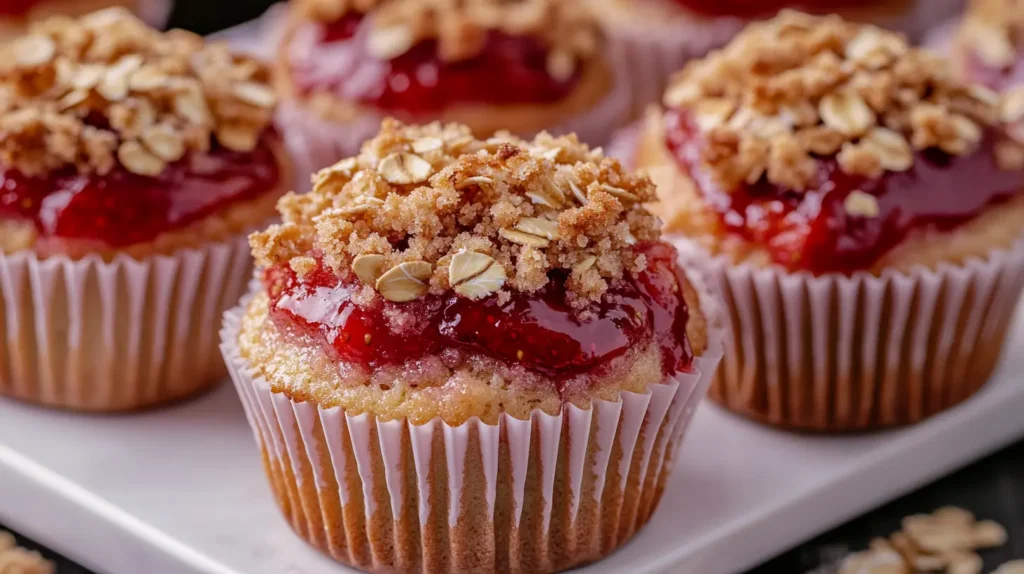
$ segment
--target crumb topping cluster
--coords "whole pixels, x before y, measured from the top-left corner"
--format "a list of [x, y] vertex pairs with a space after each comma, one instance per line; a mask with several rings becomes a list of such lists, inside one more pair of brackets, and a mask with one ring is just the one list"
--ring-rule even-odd
[[[915, 150], [937, 148], [954, 155], [970, 155], [978, 146], [988, 130], [1000, 121], [1000, 98], [992, 90], [958, 81], [939, 57], [908, 45], [902, 36], [874, 26], [846, 22], [838, 16], [818, 17], [786, 10], [773, 20], [751, 25], [727, 47], [691, 64], [675, 76], [664, 97], [664, 105], [688, 112], [708, 142], [701, 161], [717, 183], [727, 190], [765, 177], [772, 183], [799, 191], [807, 189], [818, 177], [817, 158], [835, 156], [840, 168], [847, 173], [876, 179], [886, 171], [899, 172], [912, 168]], [[1004, 166], [1012, 169], [1012, 156], [1020, 156], [1020, 145], [1006, 140], [996, 149]]]
[[960, 25], [958, 41], [967, 48], [988, 67], [1000, 69], [1010, 67], [1018, 60], [1020, 48], [1024, 43], [1024, 4], [1016, 0], [973, 0]]
[[437, 39], [439, 57], [445, 61], [456, 62], [474, 57], [484, 49], [488, 31], [499, 31], [512, 36], [533, 36], [550, 48], [547, 63], [548, 72], [556, 79], [571, 77], [579, 62], [595, 54], [600, 44], [599, 27], [584, 3], [572, 0], [303, 0], [300, 5], [304, 15], [318, 21], [333, 22], [350, 12], [364, 13], [374, 11], [368, 38], [368, 50], [377, 58], [389, 60], [402, 55], [422, 40]]
[[428, 293], [439, 295], [451, 291], [474, 300], [494, 294], [507, 299], [509, 289], [532, 292], [549, 284], [548, 271], [560, 269], [567, 273], [566, 287], [571, 305], [582, 307], [602, 296], [611, 282], [643, 269], [646, 263], [633, 247], [639, 242], [658, 239], [658, 221], [641, 205], [654, 199], [654, 187], [648, 178], [628, 173], [619, 162], [581, 144], [574, 135], [555, 138], [543, 133], [529, 143], [504, 133], [485, 141], [475, 140], [467, 127], [455, 124], [408, 127], [394, 120], [384, 120], [380, 135], [363, 145], [361, 153], [316, 173], [311, 193], [286, 195], [278, 204], [284, 222], [250, 237], [254, 255], [260, 265], [289, 264], [301, 278], [315, 267], [315, 253], [341, 277], [354, 275], [375, 293], [395, 302], [410, 301]]
[[276, 96], [268, 84], [268, 69], [256, 60], [231, 54], [224, 44], [207, 44], [197, 35], [176, 29], [163, 34], [149, 27], [125, 9], [111, 8], [76, 19], [57, 17], [34, 24], [27, 35], [0, 46], [0, 162], [32, 177], [73, 165], [81, 171], [107, 173], [118, 163], [137, 175], [157, 176], [167, 164], [182, 158], [188, 152], [206, 152], [213, 141], [235, 151], [251, 151], [271, 121]]

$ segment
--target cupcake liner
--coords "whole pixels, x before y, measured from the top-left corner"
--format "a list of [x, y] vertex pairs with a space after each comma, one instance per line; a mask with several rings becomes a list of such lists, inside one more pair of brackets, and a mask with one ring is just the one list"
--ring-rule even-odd
[[629, 86], [631, 90], [630, 119], [640, 117], [646, 106], [659, 102], [672, 74], [682, 69], [688, 61], [703, 56], [711, 50], [723, 46], [743, 28], [746, 22], [737, 18], [725, 18], [703, 19], [698, 21], [683, 18], [675, 20], [655, 23], [647, 22], [630, 22], [624, 19], [604, 27], [613, 45], [620, 46], [627, 63], [624, 85]]
[[690, 241], [671, 237], [686, 267], [702, 272], [719, 294], [727, 330], [724, 363], [712, 382], [710, 398], [731, 410], [772, 425], [810, 431], [857, 431], [915, 423], [965, 400], [982, 387], [998, 362], [1003, 342], [1024, 282], [1024, 239], [983, 259], [972, 259], [962, 265], [942, 264], [935, 270], [919, 267], [907, 273], [889, 270], [876, 277], [861, 271], [849, 277], [837, 274], [819, 276], [729, 263], [724, 257], [711, 257]]
[[639, 394], [623, 392], [617, 402], [594, 400], [591, 409], [567, 405], [555, 416], [535, 409], [526, 421], [502, 413], [496, 426], [474, 418], [457, 427], [436, 419], [417, 426], [402, 420], [383, 421], [366, 414], [352, 415], [340, 407], [324, 408], [310, 402], [297, 402], [274, 390], [240, 354], [237, 342], [245, 301], [242, 306], [226, 313], [221, 334], [221, 349], [253, 430], [276, 501], [292, 528], [310, 544], [341, 562], [375, 572], [550, 572], [599, 559], [631, 537], [651, 516], [674, 464], [674, 457], [720, 357], [720, 352], [695, 359], [693, 373], [679, 373]]
[[225, 372], [215, 349], [218, 317], [244, 293], [251, 270], [248, 246], [244, 236], [232, 240], [137, 260], [121, 253], [108, 263], [95, 254], [76, 261], [63, 255], [41, 259], [31, 252], [0, 254], [0, 320], [5, 328], [0, 331], [0, 394], [57, 408], [91, 411], [127, 411], [183, 398], [213, 385]]

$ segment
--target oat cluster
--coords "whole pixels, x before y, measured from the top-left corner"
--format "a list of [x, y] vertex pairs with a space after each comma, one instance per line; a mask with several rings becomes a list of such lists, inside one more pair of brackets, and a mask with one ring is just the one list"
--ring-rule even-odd
[[109, 8], [78, 19], [56, 17], [34, 24], [27, 35], [0, 46], [0, 162], [29, 175], [40, 175], [72, 165], [82, 171], [106, 173], [118, 163], [136, 174], [154, 176], [190, 151], [205, 152], [214, 141], [236, 151], [251, 151], [270, 123], [276, 98], [268, 84], [268, 69], [255, 60], [231, 54], [224, 45], [206, 44], [199, 36], [179, 30], [162, 33], [150, 28], [125, 9]]
[[483, 142], [474, 138], [467, 127], [455, 124], [408, 127], [394, 120], [384, 120], [381, 133], [363, 146], [360, 154], [316, 173], [312, 193], [286, 195], [278, 204], [284, 222], [249, 238], [259, 265], [290, 264], [300, 277], [315, 267], [315, 253], [340, 276], [353, 276], [388, 300], [400, 302], [451, 291], [465, 297], [508, 296], [508, 289], [534, 292], [549, 283], [548, 271], [560, 269], [567, 273], [566, 288], [573, 306], [582, 307], [602, 296], [611, 282], [645, 268], [644, 256], [635, 254], [636, 243], [658, 239], [658, 221], [641, 205], [654, 199], [654, 187], [648, 178], [626, 172], [619, 162], [581, 144], [574, 135], [555, 138], [543, 133], [529, 143], [504, 133]]
[[967, 49], [985, 65], [997, 69], [1007, 68], [1015, 64], [1020, 56], [1020, 49], [1024, 44], [1024, 4], [1016, 0], [973, 0], [964, 15], [958, 33], [958, 42]]
[[596, 53], [601, 41], [598, 25], [586, 8], [586, 3], [574, 0], [304, 0], [301, 5], [305, 16], [322, 21], [336, 21], [348, 12], [373, 13], [368, 39], [368, 50], [376, 57], [387, 60], [400, 56], [422, 40], [436, 39], [439, 57], [447, 61], [460, 61], [474, 57], [483, 49], [489, 32], [498, 31], [513, 36], [529, 36], [537, 38], [550, 48], [547, 63], [548, 72], [557, 79], [570, 78], [580, 62]]
[[[988, 89], [959, 82], [940, 58], [923, 50], [910, 47], [902, 36], [873, 26], [847, 22], [837, 16], [816, 17], [787, 10], [771, 21], [751, 25], [727, 47], [689, 65], [674, 77], [663, 98], [666, 106], [688, 112], [708, 142], [701, 159], [709, 174], [726, 190], [765, 177], [773, 183], [800, 191], [814, 184], [818, 175], [817, 158], [835, 156], [842, 171], [871, 178], [912, 168], [915, 150], [936, 147], [956, 156], [972, 153], [999, 118], [1000, 98]], [[1000, 156], [1014, 153], [1015, 149], [1001, 149]]]
[[[839, 574], [911, 574], [915, 572], [928, 572], [948, 574], [982, 574], [983, 560], [975, 551], [1003, 546], [1007, 541], [1007, 532], [1003, 526], [991, 520], [976, 521], [972, 513], [958, 507], [943, 507], [930, 514], [913, 515], [903, 519], [902, 530], [887, 538], [879, 538], [872, 541], [869, 550], [853, 554], [846, 558], [839, 569]], [[994, 574], [1024, 574], [1024, 561], [1015, 561], [1004, 564]]]
[[51, 574], [55, 572], [54, 564], [46, 560], [37, 551], [31, 551], [18, 547], [14, 536], [7, 532], [0, 530], [0, 572], [14, 574]]

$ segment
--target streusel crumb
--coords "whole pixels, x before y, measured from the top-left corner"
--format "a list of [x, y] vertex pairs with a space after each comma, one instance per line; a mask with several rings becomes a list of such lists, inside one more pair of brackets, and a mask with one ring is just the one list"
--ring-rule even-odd
[[447, 61], [465, 60], [478, 54], [484, 48], [489, 31], [498, 31], [514, 36], [528, 35], [537, 38], [552, 49], [547, 62], [548, 71], [555, 77], [568, 77], [574, 72], [578, 60], [594, 55], [600, 44], [600, 28], [584, 3], [576, 0], [521, 0], [514, 2], [499, 0], [452, 1], [445, 0], [302, 0], [298, 8], [303, 16], [319, 21], [334, 22], [350, 12], [363, 13], [374, 11], [367, 46], [373, 55], [382, 59], [392, 59], [404, 53], [422, 40], [437, 39], [439, 57]]
[[53, 574], [55, 570], [53, 563], [46, 560], [37, 552], [18, 547], [13, 535], [5, 531], [0, 531], [0, 572], [14, 574]]
[[797, 191], [805, 189], [818, 177], [814, 159], [835, 154], [843, 172], [875, 178], [885, 171], [906, 171], [913, 165], [914, 151], [934, 147], [956, 156], [973, 153], [987, 131], [1000, 123], [1000, 98], [993, 91], [958, 81], [943, 60], [924, 50], [910, 47], [902, 36], [871, 25], [850, 23], [837, 16], [816, 17], [786, 10], [773, 20], [748, 26], [729, 46], [689, 65], [674, 77], [663, 98], [666, 106], [688, 112], [708, 142], [702, 158], [708, 173], [726, 190], [765, 177], [768, 181]]
[[1016, 0], [972, 0], [960, 24], [957, 41], [983, 64], [992, 68], [1001, 69], [1012, 66], [1019, 59], [1021, 48], [1024, 44], [1024, 4]]
[[33, 177], [72, 165], [81, 171], [106, 173], [119, 163], [136, 174], [157, 176], [167, 164], [181, 159], [186, 153], [207, 151], [214, 137], [219, 144], [236, 151], [251, 151], [271, 122], [276, 97], [268, 82], [268, 68], [254, 59], [230, 53], [224, 44], [206, 44], [199, 36], [179, 30], [162, 33], [150, 28], [125, 9], [111, 8], [76, 19], [56, 17], [31, 25], [29, 33], [0, 47], [0, 163]]
[[311, 267], [307, 257], [317, 252], [340, 277], [353, 275], [390, 301], [408, 301], [428, 293], [437, 294], [453, 291], [465, 297], [507, 296], [505, 289], [533, 292], [549, 283], [549, 271], [564, 270], [571, 303], [579, 308], [602, 296], [610, 283], [645, 267], [633, 248], [637, 243], [658, 239], [660, 223], [642, 205], [654, 199], [654, 186], [647, 177], [630, 174], [620, 163], [579, 142], [574, 135], [557, 138], [542, 133], [529, 143], [504, 133], [485, 141], [475, 140], [467, 127], [455, 124], [410, 126], [386, 119], [378, 136], [363, 146], [360, 154], [316, 173], [312, 193], [285, 195], [278, 206], [285, 222], [250, 236], [253, 252], [260, 266], [288, 264], [300, 274]]

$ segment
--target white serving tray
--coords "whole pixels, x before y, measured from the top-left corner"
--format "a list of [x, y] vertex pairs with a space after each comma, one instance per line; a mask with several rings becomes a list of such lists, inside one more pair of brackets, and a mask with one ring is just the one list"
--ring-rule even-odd
[[[268, 490], [253, 438], [232, 388], [227, 384], [194, 402], [146, 414], [106, 417], [53, 412], [21, 404], [0, 401], [0, 521], [95, 570], [111, 574], [316, 574], [352, 572], [323, 558], [293, 535], [279, 516]], [[660, 507], [649, 524], [630, 544], [606, 560], [578, 571], [582, 573], [672, 573], [726, 574], [747, 569], [831, 527], [997, 449], [1024, 435], [1024, 313], [1018, 313], [1003, 364], [987, 387], [969, 402], [915, 427], [899, 431], [835, 438], [796, 435], [773, 430], [733, 417], [708, 404], [701, 407]]]

